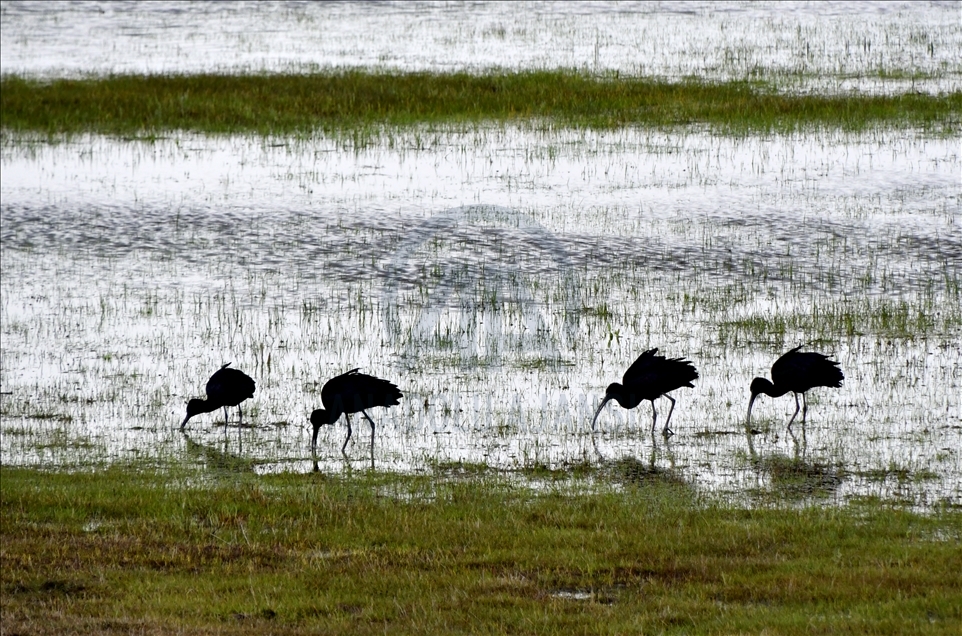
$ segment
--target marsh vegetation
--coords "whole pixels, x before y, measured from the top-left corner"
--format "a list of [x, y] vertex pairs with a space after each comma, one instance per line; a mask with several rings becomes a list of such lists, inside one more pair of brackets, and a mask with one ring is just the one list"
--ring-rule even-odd
[[[959, 192], [960, 34], [953, 8], [875, 3], [871, 17], [840, 3], [832, 19], [758, 4], [684, 12], [673, 6], [547, 14], [538, 6], [507, 16], [500, 5], [471, 6], [474, 13], [428, 6], [433, 27], [394, 5], [262, 5], [150, 5], [123, 27], [112, 5], [84, 19], [116, 47], [109, 52], [74, 26], [82, 5], [3, 4], [2, 130], [0, 134], [0, 390], [3, 624], [19, 631], [373, 632], [598, 631], [957, 632], [962, 448], [962, 236]], [[379, 415], [373, 471], [364, 435], [341, 456], [344, 428], [323, 426], [318, 438], [318, 474], [312, 475], [310, 416], [325, 380], [354, 367], [397, 383], [405, 398]], [[610, 383], [645, 349], [692, 360], [700, 373], [694, 388], [677, 393], [670, 438], [650, 434], [650, 410], [609, 409], [593, 435], [590, 420]], [[747, 430], [748, 384], [786, 350], [803, 343], [841, 362], [843, 388], [810, 392], [807, 425], [786, 431], [792, 398], [758, 401]], [[193, 418], [187, 436], [178, 430], [187, 402], [226, 361], [255, 378], [257, 391], [244, 405], [244, 427], [224, 429], [217, 414]], [[306, 37], [334, 20], [340, 29], [321, 40]]]
[[[408, 397], [381, 422], [378, 466], [410, 471], [438, 462], [465, 461], [513, 471], [649, 454], [701, 487], [738, 497], [771, 481], [752, 461], [743, 428], [750, 378], [765, 374], [780, 352], [804, 342], [837, 356], [847, 377], [843, 391], [812, 392], [816, 415], [797, 444], [783, 431], [792, 398], [759, 403], [755, 449], [842, 468], [836, 489], [818, 492], [823, 500], [889, 492], [924, 505], [958, 497], [960, 468], [957, 410], [962, 313], [955, 185], [958, 152], [952, 140], [900, 131], [814, 133], [744, 138], [638, 129], [535, 131], [505, 125], [466, 132], [393, 131], [382, 144], [353, 146], [334, 136], [295, 141], [273, 138], [175, 136], [145, 144], [90, 136], [58, 144], [6, 144], [4, 151], [3, 295], [4, 339], [4, 454], [16, 463], [89, 467], [118, 458], [175, 456], [185, 449], [176, 427], [203, 379], [227, 361], [256, 378], [258, 390], [246, 409], [241, 452], [267, 471], [308, 469], [309, 424], [323, 381], [353, 367], [396, 381]], [[657, 346], [669, 356], [687, 355], [701, 372], [696, 388], [677, 397], [675, 438], [653, 447], [641, 412], [613, 412], [597, 438], [590, 435], [590, 419], [606, 388], [642, 350]], [[319, 443], [327, 470], [340, 470], [342, 430], [324, 427]], [[197, 442], [213, 443], [224, 436], [214, 417], [191, 426]], [[878, 479], [900, 471], [929, 475], [924, 479]]]
[[547, 488], [539, 494], [497, 476], [452, 478], [441, 472], [419, 476], [361, 472], [338, 475], [255, 475], [170, 465], [151, 470], [120, 466], [94, 473], [37, 475], [34, 471], [2, 469], [2, 610], [5, 629], [35, 633], [317, 633], [574, 633], [598, 634], [645, 629], [664, 633], [769, 632], [783, 633], [846, 632], [949, 634], [962, 622], [962, 589], [959, 578], [962, 513], [939, 508], [924, 516], [868, 502], [840, 507], [740, 509], [703, 502], [691, 488], [622, 464], [608, 476], [618, 489]]
[[5, 77], [0, 84], [0, 109], [7, 132], [38, 132], [51, 136], [89, 132], [113, 135], [154, 137], [175, 130], [211, 134], [310, 135], [318, 131], [363, 138], [376, 135], [384, 127], [435, 125], [480, 126], [495, 121], [550, 127], [620, 128], [625, 126], [668, 127], [703, 125], [726, 134], [824, 128], [856, 131], [878, 126], [931, 129], [948, 135], [957, 134], [962, 124], [962, 92], [940, 95], [802, 95], [781, 93], [763, 82], [708, 83], [692, 79], [676, 82], [569, 71], [535, 71], [497, 74], [381, 73], [343, 71], [308, 75], [261, 75], [113, 76], [106, 78], [45, 80]]

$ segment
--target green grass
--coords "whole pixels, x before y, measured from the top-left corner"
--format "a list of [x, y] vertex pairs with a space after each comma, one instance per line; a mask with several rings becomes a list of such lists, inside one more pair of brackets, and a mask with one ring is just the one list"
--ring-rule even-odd
[[95, 473], [66, 473], [0, 468], [2, 633], [313, 633], [472, 634], [741, 633], [958, 633], [962, 622], [962, 511], [944, 506], [924, 516], [872, 501], [847, 507], [742, 509], [698, 501], [691, 489], [669, 480], [641, 480], [598, 492], [577, 491], [569, 485], [536, 493], [497, 476], [474, 475], [463, 479], [359, 473], [345, 476], [303, 475], [203, 474], [174, 466], [162, 472], [118, 466]]
[[805, 333], [816, 339], [830, 342], [842, 338], [869, 335], [883, 338], [907, 340], [933, 338], [954, 338], [962, 327], [962, 318], [958, 295], [947, 295], [941, 298], [924, 298], [912, 303], [903, 300], [877, 299], [849, 299], [812, 305], [809, 312], [795, 312], [759, 314], [720, 322], [718, 334], [720, 343], [736, 346], [742, 341], [763, 341], [774, 340], [781, 343], [788, 334]]
[[670, 82], [647, 78], [603, 77], [569, 71], [539, 71], [482, 75], [422, 73], [395, 74], [355, 71], [307, 75], [197, 75], [131, 76], [45, 81], [6, 75], [0, 83], [0, 114], [4, 131], [57, 135], [90, 132], [127, 136], [150, 136], [176, 130], [203, 133], [252, 133], [264, 135], [302, 135], [316, 132], [351, 133], [376, 131], [380, 127], [402, 127], [426, 124], [477, 124], [490, 122], [526, 121], [538, 124], [598, 128], [630, 126], [674, 127], [701, 124], [723, 132], [788, 131], [815, 126], [855, 130], [884, 125], [928, 128], [951, 134], [958, 131], [962, 120], [962, 92], [939, 96], [908, 94], [893, 96], [848, 95], [844, 96], [795, 95], [780, 93], [761, 83], [738, 82], [714, 83], [699, 81]]

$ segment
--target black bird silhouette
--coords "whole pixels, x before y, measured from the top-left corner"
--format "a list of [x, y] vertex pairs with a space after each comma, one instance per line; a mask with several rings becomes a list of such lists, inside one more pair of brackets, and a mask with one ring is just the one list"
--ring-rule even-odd
[[669, 359], [657, 354], [658, 348], [642, 353], [623, 375], [623, 384], [613, 383], [607, 387], [605, 398], [596, 411], [592, 425], [593, 431], [598, 416], [608, 401], [615, 399], [624, 409], [631, 409], [639, 405], [642, 400], [651, 400], [653, 413], [652, 432], [654, 432], [657, 415], [654, 402], [657, 398], [663, 396], [669, 399], [672, 404], [662, 433], [666, 435], [673, 434], [668, 425], [676, 401], [667, 393], [681, 387], [695, 387], [691, 382], [699, 377], [697, 371], [691, 362], [682, 358]]
[[322, 388], [321, 399], [325, 408], [314, 410], [310, 419], [313, 426], [313, 433], [311, 445], [312, 451], [316, 451], [316, 441], [321, 426], [336, 423], [343, 412], [347, 420], [348, 434], [342, 448], [343, 454], [352, 433], [349, 414], [360, 412], [368, 419], [371, 427], [371, 451], [373, 459], [375, 423], [366, 413], [366, 409], [380, 406], [387, 407], [398, 405], [402, 394], [398, 387], [389, 381], [357, 372], [360, 370], [356, 368], [331, 379]]
[[771, 369], [772, 381], [759, 377], [753, 379], [750, 386], [751, 396], [748, 408], [747, 424], [750, 424], [752, 406], [757, 396], [762, 393], [772, 397], [779, 397], [790, 391], [795, 395], [796, 410], [788, 424], [789, 431], [799, 411], [798, 393], [803, 394], [802, 421], [804, 425], [807, 409], [807, 403], [805, 399], [805, 393], [812, 388], [821, 386], [835, 388], [841, 387], [844, 376], [837, 362], [820, 353], [814, 352], [801, 352], [802, 344], [784, 354], [776, 360]]
[[191, 399], [187, 405], [187, 414], [180, 427], [182, 431], [190, 418], [198, 414], [211, 412], [223, 406], [225, 415], [225, 433], [228, 419], [227, 406], [237, 406], [240, 422], [242, 422], [242, 412], [240, 406], [242, 402], [252, 397], [255, 389], [255, 381], [241, 371], [236, 369], [228, 368], [231, 363], [226, 363], [210, 377], [206, 385], [207, 400], [197, 399]]

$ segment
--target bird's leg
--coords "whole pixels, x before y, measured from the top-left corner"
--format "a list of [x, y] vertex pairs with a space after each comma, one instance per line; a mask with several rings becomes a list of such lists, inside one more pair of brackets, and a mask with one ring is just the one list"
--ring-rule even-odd
[[806, 395], [804, 392], [802, 395], [803, 410], [802, 411], [803, 418], [802, 416], [802, 423], [804, 427], [804, 425], [806, 420], [807, 406], [807, 402]]
[[372, 467], [373, 469], [374, 447], [375, 427], [375, 423], [368, 415], [363, 409], [362, 414], [367, 418], [370, 424], [371, 428], [371, 449]]
[[663, 395], [670, 400], [672, 404], [667, 418], [665, 424], [663, 431], [663, 435], [666, 436], [673, 435], [673, 431], [669, 428], [669, 424], [672, 413], [676, 402], [674, 398], [667, 394]]
[[788, 431], [792, 431], [791, 427], [794, 420], [797, 416], [800, 409], [800, 406], [798, 400], [798, 393], [794, 392], [793, 393], [796, 403], [796, 410], [789, 422], [788, 427]]
[[227, 438], [228, 422], [228, 411], [226, 405], [222, 408], [224, 409], [225, 417], [225, 442]]
[[655, 404], [654, 400], [651, 400], [652, 407], [653, 413], [653, 418], [651, 431], [653, 435], [655, 430], [656, 425], [657, 413], [655, 408]]
[[348, 443], [351, 438], [352, 432], [351, 425], [349, 417], [349, 414], [345, 413], [345, 417], [347, 421], [348, 434], [342, 447], [342, 454], [346, 455], [346, 447]]

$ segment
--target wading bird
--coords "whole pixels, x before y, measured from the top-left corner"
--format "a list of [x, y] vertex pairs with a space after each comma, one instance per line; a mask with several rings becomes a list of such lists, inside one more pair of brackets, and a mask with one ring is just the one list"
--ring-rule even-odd
[[668, 398], [672, 404], [663, 431], [664, 436], [672, 434], [668, 424], [676, 401], [667, 393], [681, 387], [695, 387], [691, 382], [699, 377], [697, 372], [691, 361], [680, 358], [668, 359], [657, 354], [658, 348], [643, 352], [624, 374], [622, 384], [612, 383], [607, 388], [605, 398], [596, 411], [592, 425], [594, 431], [598, 416], [608, 401], [615, 399], [624, 409], [632, 409], [645, 400], [651, 401], [653, 413], [652, 431], [654, 433], [657, 415], [653, 401], [662, 396]]
[[225, 434], [228, 420], [227, 406], [237, 406], [239, 415], [239, 424], [242, 423], [242, 412], [240, 406], [242, 402], [252, 397], [255, 389], [255, 381], [240, 370], [229, 368], [230, 363], [226, 363], [212, 375], [206, 385], [207, 400], [192, 398], [187, 405], [187, 414], [180, 427], [182, 431], [190, 418], [198, 414], [211, 412], [223, 407], [225, 415]]
[[346, 418], [348, 429], [347, 437], [342, 447], [343, 454], [352, 434], [349, 414], [361, 412], [371, 425], [371, 453], [373, 458], [375, 423], [366, 413], [366, 409], [380, 406], [387, 407], [398, 405], [402, 394], [396, 385], [388, 381], [369, 375], [358, 373], [358, 369], [353, 369], [331, 379], [322, 388], [321, 399], [325, 408], [314, 410], [311, 415], [310, 420], [313, 426], [313, 433], [311, 445], [312, 452], [316, 452], [316, 441], [321, 426], [336, 423], [343, 412]]
[[821, 386], [835, 388], [841, 387], [844, 377], [837, 361], [830, 360], [827, 356], [816, 352], [801, 352], [802, 344], [784, 354], [776, 360], [771, 369], [772, 381], [759, 377], [753, 379], [750, 386], [751, 394], [746, 425], [750, 425], [751, 412], [754, 401], [760, 393], [777, 398], [790, 391], [795, 395], [796, 410], [788, 424], [789, 431], [799, 411], [798, 393], [802, 394], [802, 421], [804, 425], [807, 409], [807, 403], [805, 399], [805, 393], [812, 388]]

